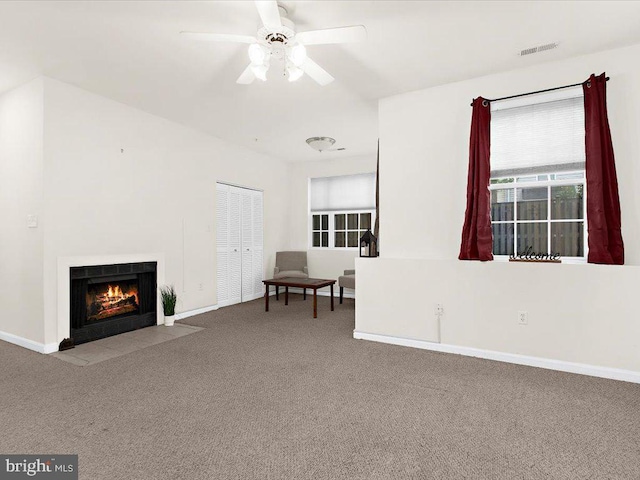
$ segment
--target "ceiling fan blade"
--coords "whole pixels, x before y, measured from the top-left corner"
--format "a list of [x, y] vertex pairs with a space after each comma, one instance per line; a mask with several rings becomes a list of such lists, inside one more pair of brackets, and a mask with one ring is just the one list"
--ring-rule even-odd
[[256, 79], [255, 75], [252, 70], [252, 66], [250, 63], [237, 80], [236, 83], [241, 84], [250, 84]]
[[304, 45], [346, 43], [364, 41], [367, 37], [367, 33], [366, 28], [362, 25], [356, 25], [352, 26], [348, 26], [311, 31], [297, 33], [296, 38], [299, 41]]
[[280, 15], [278, 7], [276, 0], [255, 0], [255, 3], [262, 22], [266, 28], [273, 30], [278, 29], [282, 26]]
[[308, 57], [304, 63], [301, 67], [303, 71], [320, 85], [324, 86], [334, 81], [334, 77], [332, 77], [329, 73]]
[[199, 32], [193, 32], [183, 31], [179, 33], [191, 38], [198, 40], [220, 42], [231, 42], [244, 43], [251, 44], [256, 42], [256, 38], [251, 36], [246, 35], [226, 34], [211, 33]]

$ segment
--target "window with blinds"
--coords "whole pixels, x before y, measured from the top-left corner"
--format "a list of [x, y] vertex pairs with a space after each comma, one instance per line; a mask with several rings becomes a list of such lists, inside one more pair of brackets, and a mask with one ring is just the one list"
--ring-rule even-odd
[[528, 251], [584, 260], [586, 256], [585, 140], [583, 99], [580, 91], [564, 92], [565, 98], [549, 100], [533, 104], [515, 106], [499, 102], [492, 106], [491, 129], [491, 211], [494, 255], [517, 255]]
[[359, 244], [359, 238], [373, 225], [375, 210], [375, 173], [367, 173], [353, 175], [313, 178], [309, 181], [309, 200], [310, 246], [314, 248], [357, 248]]

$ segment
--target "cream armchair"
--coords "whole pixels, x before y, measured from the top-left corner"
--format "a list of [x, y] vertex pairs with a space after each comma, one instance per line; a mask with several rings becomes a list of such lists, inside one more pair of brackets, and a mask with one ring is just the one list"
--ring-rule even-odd
[[[307, 263], [307, 251], [283, 251], [281, 252], [276, 252], [276, 259], [274, 271], [274, 278], [284, 278], [288, 277], [299, 278], [309, 278]], [[276, 299], [279, 299], [279, 289], [276, 285]], [[306, 289], [303, 289], [303, 296], [306, 301]]]
[[348, 270], [344, 270], [344, 275], [339, 277], [338, 281], [340, 292], [340, 304], [344, 303], [343, 302], [343, 296], [344, 288], [355, 290], [355, 270], [352, 269]]

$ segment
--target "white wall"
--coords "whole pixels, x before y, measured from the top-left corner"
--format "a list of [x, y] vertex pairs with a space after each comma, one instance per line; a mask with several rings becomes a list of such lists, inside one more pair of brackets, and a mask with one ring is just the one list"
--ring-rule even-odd
[[289, 248], [293, 250], [308, 250], [308, 263], [310, 276], [317, 278], [337, 279], [345, 269], [355, 269], [354, 260], [358, 255], [358, 250], [309, 248], [309, 219], [308, 186], [310, 178], [324, 177], [365, 173], [376, 171], [376, 154], [366, 156], [360, 156], [310, 162], [290, 163], [290, 175], [290, 202], [289, 211], [290, 223]]
[[3, 333], [23, 338], [39, 343], [43, 343], [43, 279], [42, 275], [43, 255], [43, 227], [27, 228], [27, 215], [36, 215], [41, 222], [43, 211], [42, 184], [43, 180], [43, 79], [37, 79], [0, 96], [0, 303], [2, 307], [0, 318], [0, 338], [7, 338]]
[[[640, 338], [634, 301], [640, 276], [640, 192], [638, 188], [640, 175], [640, 64], [632, 59], [640, 58], [640, 45], [522, 69], [428, 89], [385, 99], [380, 102], [380, 164], [381, 234], [384, 240], [383, 257], [376, 262], [356, 262], [371, 282], [358, 277], [356, 331], [438, 342], [434, 303], [445, 303], [439, 339], [443, 343], [640, 371]], [[604, 71], [611, 77], [608, 87], [608, 109], [617, 163], [627, 266], [607, 267], [592, 265], [524, 265], [457, 261], [465, 206], [471, 102], [477, 96], [493, 98], [584, 81], [592, 73], [599, 74]], [[529, 326], [517, 326], [517, 310], [529, 310]], [[400, 304], [401, 315], [394, 315], [388, 306]], [[400, 283], [406, 286], [406, 293], [399, 287]]]
[[287, 241], [288, 178], [287, 168], [284, 162], [227, 143], [221, 140], [52, 79], [45, 78], [44, 187], [45, 206], [44, 245], [45, 339], [47, 343], [61, 341], [57, 320], [57, 261], [59, 257], [141, 254], [155, 252], [164, 254], [166, 282], [175, 285], [179, 295], [178, 313], [216, 304], [215, 211], [215, 183], [221, 181], [264, 190], [265, 272], [272, 272], [276, 250], [282, 249]]

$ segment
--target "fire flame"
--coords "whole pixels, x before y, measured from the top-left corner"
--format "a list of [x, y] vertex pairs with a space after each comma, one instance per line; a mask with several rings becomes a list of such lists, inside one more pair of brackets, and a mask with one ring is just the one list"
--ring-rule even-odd
[[119, 298], [123, 298], [124, 296], [122, 291], [119, 285], [117, 285], [113, 288], [110, 284], [108, 287], [108, 291], [107, 296], [110, 298], [115, 298], [113, 297]]

